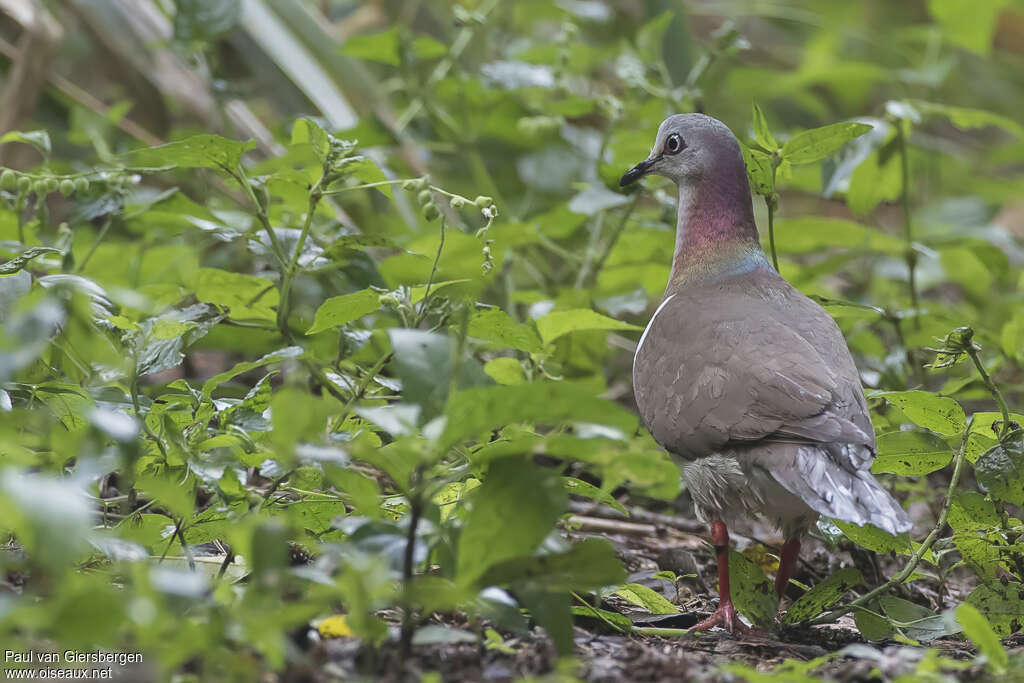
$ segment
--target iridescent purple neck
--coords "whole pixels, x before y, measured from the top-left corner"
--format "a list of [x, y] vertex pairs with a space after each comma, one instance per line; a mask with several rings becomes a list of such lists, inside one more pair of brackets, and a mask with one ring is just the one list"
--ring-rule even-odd
[[674, 285], [699, 279], [723, 277], [769, 266], [759, 242], [750, 193], [742, 158], [737, 155], [736, 163], [726, 162], [706, 173], [695, 186], [681, 186], [679, 192], [676, 242], [668, 289], [672, 290]]

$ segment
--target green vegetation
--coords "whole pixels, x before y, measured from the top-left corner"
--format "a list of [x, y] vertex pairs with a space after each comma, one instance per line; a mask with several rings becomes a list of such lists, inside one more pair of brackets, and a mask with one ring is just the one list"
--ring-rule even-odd
[[[317, 666], [308, 632], [360, 639], [366, 675], [391, 671], [429, 644], [473, 643], [504, 656], [547, 633], [560, 657], [573, 656], [573, 623], [598, 631], [686, 639], [685, 630], [634, 623], [608, 597], [657, 615], [678, 613], [673, 595], [630, 581], [615, 545], [598, 535], [580, 539], [567, 515], [570, 497], [618, 508], [666, 510], [679, 491], [677, 468], [639, 425], [630, 402], [631, 349], [665, 286], [674, 236], [674, 195], [667, 182], [649, 177], [645, 193], [616, 187], [621, 173], [644, 156], [664, 115], [700, 109], [725, 121], [743, 142], [765, 247], [784, 276], [823, 304], [843, 329], [867, 387], [880, 453], [873, 469], [913, 511], [919, 533], [895, 538], [878, 530], [822, 520], [817, 531], [840, 561], [782, 615], [786, 625], [832, 623], [850, 613], [863, 639], [926, 647], [935, 638], [964, 637], [977, 648], [975, 668], [996, 675], [1023, 669], [1022, 656], [1001, 642], [1024, 627], [1024, 345], [1024, 141], [1020, 2], [816, 3], [704, 9], [690, 16], [677, 4], [592, 2], [349, 3], [178, 2], [152, 3], [175, 33], [159, 49], [209, 74], [210, 103], [220, 112], [247, 100], [267, 123], [262, 140], [238, 121], [178, 112], [163, 145], [139, 127], [130, 101], [97, 110], [54, 84], [33, 114], [0, 142], [22, 154], [0, 173], [0, 525], [3, 534], [0, 639], [8, 650], [140, 651], [157, 680], [258, 680], [261, 671], [298, 672]], [[767, 613], [762, 564], [734, 552], [733, 594], [738, 609], [752, 619]], [[968, 665], [932, 649], [908, 674], [942, 676]], [[782, 664], [778, 680], [812, 680], [838, 656]], [[879, 581], [848, 564], [846, 552], [883, 558]], [[341, 41], [329, 33], [361, 12], [371, 26]], [[114, 102], [135, 96], [106, 83], [97, 94]], [[724, 671], [760, 680], [747, 664], [722, 662]], [[90, 17], [52, 8], [68, 29]], [[269, 34], [295, 42], [293, 53], [274, 51]]]

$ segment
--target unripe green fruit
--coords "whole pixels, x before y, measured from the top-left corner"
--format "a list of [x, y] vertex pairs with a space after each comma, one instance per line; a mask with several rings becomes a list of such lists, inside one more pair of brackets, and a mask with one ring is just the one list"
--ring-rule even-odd
[[73, 194], [75, 190], [75, 186], [74, 182], [70, 179], [65, 178], [59, 182], [59, 190], [62, 195], [69, 196]]
[[417, 196], [417, 200], [421, 206], [426, 207], [432, 200], [432, 194], [430, 190], [424, 189], [419, 192]]
[[38, 179], [32, 182], [32, 191], [40, 195], [48, 194], [47, 185], [47, 181], [44, 179]]
[[450, 203], [453, 208], [457, 209], [461, 208], [465, 206], [466, 202], [463, 198], [459, 197], [452, 198]]
[[5, 169], [0, 176], [0, 188], [7, 190], [14, 190], [17, 186], [18, 176], [12, 169]]
[[435, 203], [430, 203], [423, 207], [423, 215], [427, 221], [432, 221], [439, 217], [439, 211]]
[[475, 205], [480, 208], [486, 208], [492, 206], [494, 202], [493, 198], [486, 196], [477, 196], [474, 201]]
[[73, 182], [75, 192], [83, 192], [89, 189], [90, 184], [88, 179], [83, 177], [78, 177]]
[[50, 177], [45, 180], [45, 188], [47, 193], [51, 193], [57, 191], [59, 186], [59, 182], [56, 178]]
[[33, 182], [31, 178], [27, 176], [20, 176], [17, 180], [17, 187], [18, 191], [22, 193], [26, 193], [30, 191], [33, 186]]

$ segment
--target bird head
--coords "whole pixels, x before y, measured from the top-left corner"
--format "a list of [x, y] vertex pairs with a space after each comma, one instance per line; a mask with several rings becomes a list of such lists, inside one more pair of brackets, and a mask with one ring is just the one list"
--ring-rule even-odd
[[728, 166], [732, 170], [738, 165], [743, 168], [742, 156], [736, 139], [728, 127], [714, 118], [702, 114], [693, 113], [674, 115], [664, 120], [660, 126], [650, 156], [627, 171], [620, 180], [620, 186], [626, 186], [646, 175], [653, 174], [669, 178], [682, 188], [694, 185], [703, 177], [718, 168]]

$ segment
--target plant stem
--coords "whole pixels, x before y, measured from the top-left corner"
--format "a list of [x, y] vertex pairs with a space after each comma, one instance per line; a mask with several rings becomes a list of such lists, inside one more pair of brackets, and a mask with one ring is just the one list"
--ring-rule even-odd
[[779, 267], [775, 243], [774, 226], [774, 213], [777, 202], [776, 196], [770, 197], [765, 196], [765, 200], [768, 213], [768, 223], [769, 243], [771, 256], [774, 269], [779, 273]]
[[443, 214], [440, 218], [440, 239], [439, 244], [425, 290], [422, 302], [411, 327], [418, 328], [427, 314], [431, 294], [431, 290], [438, 268], [445, 241], [446, 229], [446, 218]]
[[598, 276], [610, 254], [622, 233], [638, 202], [640, 196], [638, 192], [626, 209], [621, 219], [614, 229], [602, 248], [597, 258], [593, 260], [592, 268], [585, 263], [577, 282], [577, 288], [591, 285]]
[[96, 237], [82, 261], [78, 265], [74, 271], [81, 273], [98, 247], [105, 237], [111, 226], [112, 220], [112, 214], [108, 214]]
[[901, 201], [903, 210], [905, 249], [905, 258], [908, 268], [909, 291], [916, 329], [920, 329], [919, 308], [916, 283], [916, 270], [917, 258], [913, 246], [912, 216], [910, 207], [909, 192], [909, 167], [906, 136], [903, 121], [897, 121], [897, 139], [900, 161], [902, 182], [901, 191]]
[[270, 222], [266, 208], [256, 195], [243, 169], [240, 164], [236, 169], [228, 171], [241, 186], [255, 209], [257, 218], [267, 234], [271, 248], [277, 259], [283, 273], [287, 267], [287, 259], [283, 248]]
[[290, 289], [298, 267], [298, 263], [305, 243], [308, 238], [316, 209], [322, 197], [321, 185], [322, 179], [314, 185], [309, 194], [307, 212], [301, 231], [291, 258], [283, 273], [277, 319], [277, 324], [286, 338], [290, 336], [288, 332], [288, 318], [290, 310]]
[[999, 389], [985, 369], [978, 355], [978, 350], [971, 345], [968, 345], [967, 352], [981, 377], [986, 387], [998, 405], [1002, 415], [1002, 421], [998, 436], [1000, 442], [1009, 430], [1010, 422], [1009, 412], [1006, 402]]
[[955, 457], [954, 468], [946, 494], [943, 506], [935, 525], [926, 539], [912, 554], [908, 562], [901, 571], [886, 582], [845, 606], [828, 612], [806, 623], [810, 625], [817, 625], [834, 622], [840, 617], [850, 612], [863, 607], [875, 598], [905, 581], [916, 568], [924, 555], [933, 546], [946, 523], [956, 489], [959, 482], [966, 455], [966, 447], [972, 424], [973, 417], [968, 422], [958, 451]]
[[410, 485], [410, 509], [403, 563], [403, 611], [400, 640], [400, 661], [403, 663], [407, 661], [411, 651], [412, 638], [416, 627], [416, 622], [412, 600], [412, 590], [411, 586], [414, 573], [416, 532], [419, 521], [423, 511], [423, 504], [418, 491], [416, 491], [419, 481], [419, 469], [414, 472]]

